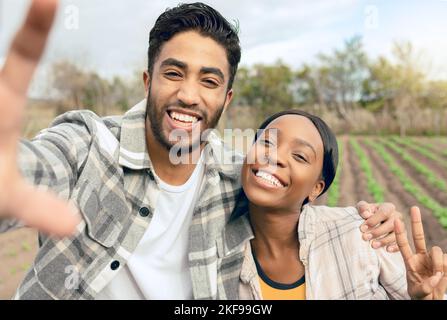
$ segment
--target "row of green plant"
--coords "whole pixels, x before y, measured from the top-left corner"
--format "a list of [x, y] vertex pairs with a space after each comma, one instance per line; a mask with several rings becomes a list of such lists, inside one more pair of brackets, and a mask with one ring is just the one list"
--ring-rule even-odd
[[418, 139], [411, 138], [407, 138], [410, 142], [418, 145], [418, 146], [427, 148], [434, 152], [438, 153], [445, 157], [447, 157], [447, 139], [443, 138], [439, 138], [435, 139], [435, 137], [429, 140], [433, 142], [429, 142], [426, 140], [422, 141]]
[[414, 142], [414, 141], [409, 138], [403, 138], [395, 136], [394, 136], [390, 139], [406, 147], [419, 153], [425, 157], [433, 161], [446, 168], [447, 168], [447, 161], [441, 157], [425, 146], [423, 146]]
[[342, 172], [343, 147], [343, 143], [339, 140], [338, 141], [338, 146], [339, 158], [336, 175], [332, 184], [328, 191], [327, 204], [327, 205], [332, 207], [337, 206], [339, 201], [340, 195], [340, 179]]
[[400, 147], [400, 146], [389, 140], [382, 139], [381, 142], [386, 146], [395, 152], [409, 165], [422, 175], [423, 175], [426, 180], [429, 184], [442, 191], [447, 192], [447, 185], [445, 181], [441, 178], [437, 177], [436, 173], [434, 172], [425, 165], [419, 162], [415, 157], [410, 154], [404, 149]]
[[418, 202], [425, 207], [432, 211], [434, 215], [439, 221], [441, 225], [445, 228], [447, 228], [447, 208], [442, 206], [435, 200], [425, 193], [422, 189], [415, 185], [405, 172], [397, 163], [394, 159], [386, 149], [385, 146], [376, 140], [365, 139], [365, 143], [380, 155], [380, 156], [385, 162], [391, 171], [400, 181], [404, 189], [415, 197]]
[[384, 202], [384, 190], [380, 184], [376, 180], [373, 173], [371, 164], [368, 156], [359, 144], [355, 139], [351, 137], [350, 140], [351, 145], [355, 153], [359, 159], [361, 168], [365, 175], [367, 180], [367, 187], [368, 191], [373, 197], [375, 202]]

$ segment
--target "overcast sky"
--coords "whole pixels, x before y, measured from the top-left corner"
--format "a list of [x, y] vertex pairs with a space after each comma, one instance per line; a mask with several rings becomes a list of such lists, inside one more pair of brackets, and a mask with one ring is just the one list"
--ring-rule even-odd
[[[260, 62], [273, 63], [279, 58], [295, 68], [305, 62], [312, 62], [318, 52], [330, 52], [333, 48], [340, 47], [345, 39], [359, 34], [363, 37], [365, 47], [370, 55], [389, 54], [392, 42], [396, 40], [409, 40], [431, 60], [431, 76], [437, 78], [447, 78], [447, 0], [384, 0], [380, 1], [344, 0], [312, 0], [308, 1], [286, 0], [210, 0], [205, 2], [211, 5], [223, 14], [230, 21], [237, 20], [240, 28], [240, 37], [243, 51], [242, 65], [249, 65]], [[42, 75], [46, 65], [63, 58], [75, 61], [97, 71], [106, 76], [121, 75], [126, 76], [131, 75], [134, 71], [145, 67], [148, 35], [156, 19], [166, 8], [175, 6], [180, 1], [162, 0], [63, 0], [59, 9], [58, 16], [40, 73]], [[20, 23], [30, 0], [0, 0], [0, 63], [4, 57], [12, 37]]]

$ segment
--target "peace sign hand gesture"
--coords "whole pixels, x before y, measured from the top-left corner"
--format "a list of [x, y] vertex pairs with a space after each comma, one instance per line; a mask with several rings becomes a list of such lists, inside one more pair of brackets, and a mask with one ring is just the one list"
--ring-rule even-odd
[[443, 254], [442, 249], [435, 246], [427, 253], [424, 232], [419, 207], [412, 207], [410, 210], [411, 216], [413, 239], [416, 253], [413, 253], [408, 240], [404, 225], [399, 218], [395, 220], [395, 231], [397, 243], [405, 263], [407, 275], [408, 293], [412, 299], [437, 300], [442, 300], [447, 289], [447, 254]]

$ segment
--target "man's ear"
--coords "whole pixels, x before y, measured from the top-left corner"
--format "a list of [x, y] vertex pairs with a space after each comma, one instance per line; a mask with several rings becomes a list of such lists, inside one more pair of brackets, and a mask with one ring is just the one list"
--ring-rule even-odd
[[310, 203], [316, 200], [318, 196], [322, 193], [325, 187], [325, 183], [323, 180], [319, 180], [315, 185], [311, 192], [311, 193], [308, 198]]
[[149, 72], [147, 70], [143, 72], [143, 78], [145, 90], [146, 98], [147, 98], [149, 94], [150, 78]]
[[233, 98], [233, 89], [231, 89], [227, 92], [226, 97], [225, 103], [224, 105], [224, 109], [222, 113], [222, 114], [226, 112], [227, 108], [231, 102]]

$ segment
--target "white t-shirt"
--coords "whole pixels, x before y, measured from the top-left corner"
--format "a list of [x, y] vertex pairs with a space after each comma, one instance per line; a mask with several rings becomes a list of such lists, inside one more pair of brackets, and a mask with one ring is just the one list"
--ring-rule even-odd
[[113, 280], [101, 292], [96, 299], [149, 299], [153, 300], [166, 299], [180, 300], [193, 298], [191, 281], [188, 263], [188, 252], [189, 230], [196, 201], [204, 174], [203, 155], [199, 161], [193, 173], [186, 183], [180, 186], [168, 185], [155, 175], [160, 188], [160, 193], [157, 200], [153, 217], [147, 230], [125, 267], [121, 269]]

